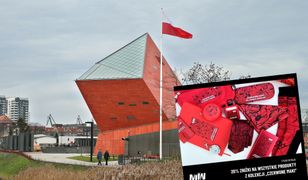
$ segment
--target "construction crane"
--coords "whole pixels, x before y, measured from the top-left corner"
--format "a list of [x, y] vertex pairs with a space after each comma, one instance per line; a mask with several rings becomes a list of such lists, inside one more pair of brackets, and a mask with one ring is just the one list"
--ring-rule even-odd
[[50, 122], [51, 127], [54, 127], [52, 126], [57, 124], [51, 114], [49, 114], [47, 118], [47, 120], [46, 127]]
[[59, 143], [59, 133], [58, 129], [57, 124], [52, 115], [50, 113], [47, 117], [47, 121], [46, 126], [50, 123], [51, 127], [56, 131], [55, 137], [56, 139], [56, 144], [58, 147]]
[[308, 110], [305, 110], [305, 114], [304, 114], [302, 119], [307, 122], [308, 122]]
[[80, 116], [81, 115], [78, 115], [76, 124], [81, 125], [83, 124], [82, 120]]

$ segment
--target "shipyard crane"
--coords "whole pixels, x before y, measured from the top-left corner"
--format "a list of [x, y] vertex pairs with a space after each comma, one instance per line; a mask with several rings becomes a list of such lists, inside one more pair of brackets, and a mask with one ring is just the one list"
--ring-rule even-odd
[[78, 115], [76, 124], [78, 125], [82, 125], [83, 123], [81, 118], [80, 115]]
[[56, 144], [58, 147], [59, 143], [59, 133], [58, 129], [57, 124], [52, 115], [50, 113], [47, 117], [47, 121], [46, 126], [50, 123], [51, 127], [56, 131], [55, 137], [56, 139]]
[[304, 113], [302, 117], [303, 121], [308, 122], [308, 110], [304, 110]]
[[57, 124], [56, 123], [54, 119], [50, 113], [47, 118], [47, 120], [46, 127], [50, 122], [51, 127], [54, 127], [52, 126]]

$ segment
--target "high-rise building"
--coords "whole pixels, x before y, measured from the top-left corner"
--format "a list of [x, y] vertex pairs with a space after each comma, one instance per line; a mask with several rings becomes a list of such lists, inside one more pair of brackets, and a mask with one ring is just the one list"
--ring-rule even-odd
[[13, 97], [9, 97], [8, 99], [7, 97], [7, 115], [11, 120], [16, 121], [20, 118], [23, 118], [27, 123], [29, 120], [29, 102], [28, 98]]
[[3, 115], [5, 115], [7, 112], [7, 101], [5, 96], [0, 96], [0, 116]]

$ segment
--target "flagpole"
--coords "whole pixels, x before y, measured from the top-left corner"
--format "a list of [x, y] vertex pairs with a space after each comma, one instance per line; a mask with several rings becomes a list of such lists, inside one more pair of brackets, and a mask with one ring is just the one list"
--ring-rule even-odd
[[160, 135], [159, 133], [160, 137], [159, 142], [160, 142], [159, 146], [159, 150], [160, 160], [162, 160], [162, 84], [163, 86], [162, 80], [163, 76], [162, 75], [162, 69], [163, 53], [163, 38], [162, 27], [163, 21], [162, 23], [163, 19], [163, 8], [161, 8], [161, 31], [160, 48], [160, 113], [159, 111], [160, 117], [160, 125], [159, 130], [160, 128]]

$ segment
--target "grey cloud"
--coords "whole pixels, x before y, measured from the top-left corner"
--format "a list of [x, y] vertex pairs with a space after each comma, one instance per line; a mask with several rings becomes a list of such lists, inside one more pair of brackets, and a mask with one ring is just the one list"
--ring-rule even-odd
[[173, 24], [193, 33], [194, 37], [190, 40], [184, 40], [164, 35], [164, 55], [173, 68], [186, 70], [196, 61], [207, 64], [211, 61], [223, 66], [232, 72], [232, 77], [236, 79], [239, 75], [246, 74], [257, 76], [294, 72], [298, 73], [302, 106], [308, 106], [308, 96], [306, 92], [308, 87], [307, 59], [308, 39], [308, 26], [306, 22], [308, 15], [308, 1], [293, 1], [279, 0], [259, 1], [255, 0], [247, 1], [241, 0], [229, 1], [217, 0], [195, 1], [139, 1], [135, 0], [121, 1], [101, 0], [89, 1], [62, 0], [44, 1], [37, 0], [21, 1], [14, 0], [1, 2], [0, 11], [0, 59], [1, 67], [0, 95], [21, 96], [30, 98], [31, 121], [45, 123], [47, 114], [52, 113], [59, 122], [74, 122], [79, 113], [83, 119], [90, 119], [91, 115], [74, 81], [96, 62], [128, 43], [145, 32], [149, 32], [155, 42], [159, 45], [160, 39], [161, 17], [160, 10], [162, 6]]

